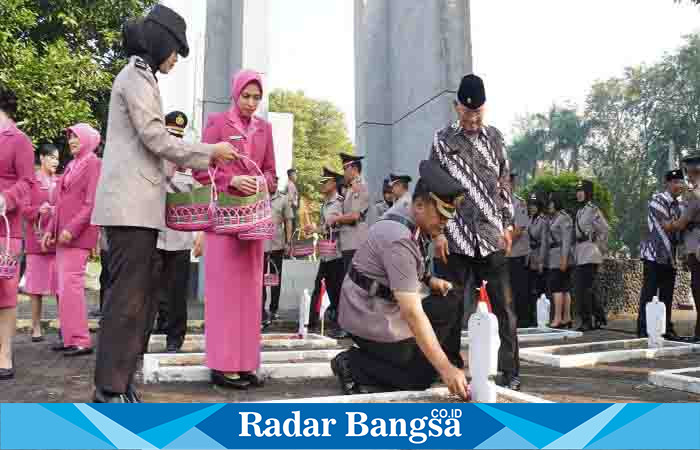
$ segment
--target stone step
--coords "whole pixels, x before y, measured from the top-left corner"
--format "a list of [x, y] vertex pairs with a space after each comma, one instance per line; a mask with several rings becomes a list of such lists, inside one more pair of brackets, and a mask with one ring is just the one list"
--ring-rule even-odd
[[[544, 342], [551, 341], [565, 341], [569, 339], [574, 339], [582, 337], [583, 333], [576, 331], [560, 329], [546, 328], [518, 328], [518, 341], [521, 343]], [[469, 338], [468, 331], [463, 331], [462, 334], [461, 343], [462, 347], [469, 347]]]
[[[204, 329], [204, 320], [187, 320], [187, 333], [203, 333]], [[41, 322], [42, 327], [45, 332], [57, 332], [60, 326], [58, 319], [42, 319]], [[18, 333], [22, 333], [31, 332], [32, 328], [32, 321], [29, 319], [18, 319], [16, 322], [16, 328]], [[297, 321], [283, 320], [281, 321], [275, 321], [273, 325], [275, 329], [297, 329]], [[99, 329], [99, 319], [89, 319], [88, 324], [90, 331], [95, 332]]]
[[[284, 400], [269, 401], [264, 403], [380, 403], [413, 402], [429, 401], [439, 403], [449, 401], [454, 398], [449, 394], [448, 388], [443, 387], [429, 389], [422, 391], [409, 391], [387, 392], [356, 395], [345, 395]], [[539, 397], [520, 392], [514, 391], [498, 386], [496, 388], [499, 399], [503, 402], [530, 403], [554, 403]]]
[[[337, 340], [316, 334], [309, 334], [303, 339], [299, 338], [295, 333], [264, 333], [262, 336], [262, 350], [285, 349], [324, 349], [333, 348], [338, 346]], [[201, 334], [187, 334], [181, 350], [188, 353], [201, 353], [205, 352], [205, 337]], [[149, 344], [148, 353], [162, 353], [166, 351], [166, 335], [152, 335]]]
[[694, 367], [692, 368], [688, 368], [671, 370], [657, 371], [649, 374], [649, 382], [657, 386], [693, 393], [700, 394], [700, 367]]
[[631, 360], [650, 359], [700, 352], [700, 345], [683, 343], [664, 340], [661, 348], [648, 348], [648, 339], [629, 339], [588, 343], [525, 348], [520, 350], [520, 358], [523, 360], [560, 368], [591, 366], [601, 363], [608, 363]]
[[[263, 363], [257, 373], [263, 380], [276, 379], [303, 378], [325, 378], [333, 376], [329, 361], [317, 361], [313, 362], [287, 362]], [[195, 366], [164, 366], [153, 372], [144, 368], [143, 381], [145, 383], [199, 382], [205, 382], [210, 380], [210, 369], [203, 365], [197, 365]]]

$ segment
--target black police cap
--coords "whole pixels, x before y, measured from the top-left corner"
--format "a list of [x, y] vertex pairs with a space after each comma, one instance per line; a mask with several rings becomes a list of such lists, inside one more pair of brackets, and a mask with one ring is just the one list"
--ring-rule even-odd
[[188, 120], [186, 115], [182, 112], [178, 111], [172, 111], [165, 116], [165, 125], [170, 133], [177, 136], [182, 137], [188, 124]]

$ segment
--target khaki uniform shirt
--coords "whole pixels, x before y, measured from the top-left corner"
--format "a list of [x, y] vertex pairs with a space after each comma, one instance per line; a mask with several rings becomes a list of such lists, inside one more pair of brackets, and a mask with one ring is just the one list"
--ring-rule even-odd
[[543, 236], [545, 230], [549, 228], [548, 218], [543, 215], [539, 215], [530, 219], [530, 225], [527, 232], [530, 245], [529, 262], [529, 266], [531, 270], [539, 270], [539, 265], [543, 262], [541, 251]]
[[687, 228], [683, 233], [683, 240], [686, 253], [696, 255], [697, 251], [700, 247], [700, 188], [697, 188], [687, 195], [687, 203], [682, 217], [689, 220], [689, 224]]
[[[323, 203], [321, 207], [320, 216], [321, 228], [326, 232], [330, 231], [327, 225], [328, 220], [332, 217], [336, 217], [342, 215], [342, 198], [336, 193], [328, 200]], [[324, 262], [332, 261], [342, 257], [339, 233], [334, 227], [330, 236], [336, 241], [337, 254], [333, 257], [320, 257], [321, 261]]]
[[272, 239], [265, 241], [265, 252], [284, 250], [286, 246], [286, 236], [285, 231], [286, 225], [286, 221], [294, 219], [293, 212], [289, 202], [287, 196], [278, 193], [273, 196], [271, 200], [272, 220], [275, 225], [275, 230]]
[[[426, 267], [419, 244], [413, 238], [413, 233], [406, 225], [391, 220], [381, 220], [371, 227], [368, 238], [358, 249], [353, 260], [353, 265], [356, 270], [371, 279], [394, 291], [407, 292], [419, 292]], [[414, 337], [407, 323], [401, 316], [398, 302], [376, 297], [371, 297], [368, 292], [354, 283], [350, 278], [346, 277], [342, 286], [339, 315], [339, 321], [344, 330], [362, 338], [379, 342], [396, 342]], [[411, 211], [392, 207], [392, 214], [400, 215], [414, 224]]]
[[352, 225], [342, 225], [340, 232], [342, 251], [346, 251], [357, 250], [367, 238], [368, 234], [368, 230], [367, 215], [369, 207], [369, 192], [366, 184], [358, 180], [353, 187], [346, 190], [343, 205], [343, 214], [359, 213], [360, 217], [359, 221]]
[[530, 241], [528, 231], [530, 224], [530, 219], [528, 214], [527, 205], [525, 201], [517, 195], [513, 195], [514, 225], [522, 230], [523, 232], [518, 239], [513, 241], [511, 251], [509, 257], [514, 258], [526, 256], [530, 253]]
[[543, 244], [541, 252], [544, 263], [544, 267], [550, 269], [560, 269], [561, 255], [567, 255], [569, 266], [573, 263], [572, 247], [573, 229], [573, 221], [567, 212], [560, 211], [552, 220], [548, 228], [543, 232]]
[[375, 209], [375, 219], [374, 217], [375, 222], [381, 218], [391, 207], [386, 201], [382, 200], [383, 201], [376, 202], [374, 207]]
[[609, 226], [602, 213], [597, 206], [589, 202], [576, 213], [575, 230], [576, 239], [575, 248], [575, 257], [576, 265], [597, 264], [602, 264], [603, 260], [603, 254], [607, 249], [607, 245]]

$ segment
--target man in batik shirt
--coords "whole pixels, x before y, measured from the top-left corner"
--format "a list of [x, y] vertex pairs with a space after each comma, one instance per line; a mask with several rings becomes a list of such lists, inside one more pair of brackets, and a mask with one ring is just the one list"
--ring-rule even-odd
[[449, 331], [447, 341], [443, 343], [450, 359], [456, 364], [463, 364], [459, 354], [464, 306], [465, 288], [470, 275], [487, 282], [487, 289], [494, 312], [498, 319], [501, 344], [499, 352], [498, 367], [502, 374], [497, 383], [515, 390], [520, 389], [517, 330], [505, 250], [513, 224], [509, 166], [502, 134], [496, 128], [484, 125], [484, 116], [486, 96], [483, 81], [475, 75], [467, 75], [462, 79], [455, 104], [458, 121], [436, 132], [430, 155], [431, 159], [439, 161], [441, 165], [466, 190], [466, 197], [453, 220], [448, 222], [445, 233], [434, 238], [436, 253], [436, 274], [454, 285], [444, 304], [446, 311], [444, 323], [434, 323], [433, 327], [446, 327]]
[[644, 272], [644, 280], [641, 293], [637, 324], [639, 337], [646, 337], [646, 303], [650, 301], [658, 294], [659, 299], [666, 305], [666, 334], [671, 337], [675, 335], [671, 319], [672, 306], [676, 275], [676, 254], [680, 236], [667, 224], [679, 219], [681, 213], [678, 199], [683, 190], [684, 182], [684, 176], [682, 170], [669, 171], [666, 175], [666, 187], [665, 191], [654, 194], [649, 202], [648, 211], [648, 234], [645, 240], [640, 244], [640, 258], [643, 262]]

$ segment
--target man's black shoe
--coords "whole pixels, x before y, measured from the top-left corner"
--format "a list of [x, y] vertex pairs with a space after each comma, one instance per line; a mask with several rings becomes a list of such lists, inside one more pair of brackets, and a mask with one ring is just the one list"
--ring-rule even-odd
[[516, 391], [520, 391], [521, 385], [520, 377], [516, 375], [512, 375], [507, 373], [503, 373], [500, 377], [497, 378], [496, 383], [497, 385]]
[[133, 384], [129, 384], [127, 387], [127, 393], [125, 394], [130, 403], [143, 403], [140, 393], [138, 392]]
[[180, 346], [176, 343], [168, 343], [166, 348], [166, 352], [169, 353], [178, 353], [180, 349]]
[[108, 393], [97, 389], [94, 394], [93, 403], [131, 403], [128, 398], [126, 394], [118, 394]]
[[92, 354], [94, 349], [90, 347], [83, 347], [73, 346], [65, 349], [63, 353], [64, 357], [74, 357]]
[[333, 374], [337, 377], [342, 392], [346, 395], [351, 395], [357, 393], [357, 387], [355, 382], [352, 377], [349, 358], [349, 351], [344, 351], [335, 356], [331, 361], [331, 367]]

